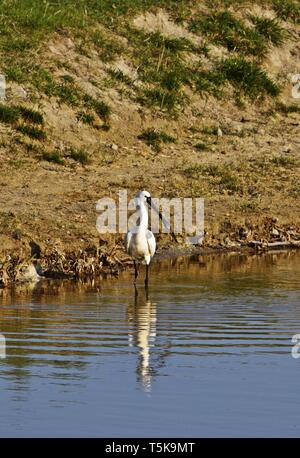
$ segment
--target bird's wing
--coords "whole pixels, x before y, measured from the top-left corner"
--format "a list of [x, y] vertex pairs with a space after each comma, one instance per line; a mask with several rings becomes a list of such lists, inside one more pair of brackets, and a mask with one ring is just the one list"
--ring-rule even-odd
[[132, 233], [129, 231], [128, 231], [125, 237], [124, 242], [126, 252], [130, 254], [130, 246], [132, 237]]
[[146, 235], [147, 239], [147, 242], [150, 255], [152, 257], [154, 256], [156, 249], [156, 241], [154, 236], [152, 232], [148, 230]]

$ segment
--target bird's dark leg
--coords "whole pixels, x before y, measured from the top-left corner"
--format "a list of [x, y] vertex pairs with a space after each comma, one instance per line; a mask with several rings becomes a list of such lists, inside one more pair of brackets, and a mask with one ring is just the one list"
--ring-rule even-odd
[[145, 284], [145, 297], [147, 303], [149, 300], [149, 289], [148, 284]]
[[146, 289], [148, 287], [149, 277], [149, 266], [150, 265], [146, 264], [146, 274], [145, 281], [145, 285]]
[[134, 260], [135, 277], [134, 282], [135, 284], [138, 276], [138, 269], [136, 261]]

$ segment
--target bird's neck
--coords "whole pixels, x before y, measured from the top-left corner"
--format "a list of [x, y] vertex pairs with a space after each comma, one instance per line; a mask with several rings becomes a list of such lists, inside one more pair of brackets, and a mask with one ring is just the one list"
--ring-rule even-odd
[[146, 230], [148, 227], [148, 211], [144, 204], [145, 203], [141, 203], [139, 212], [140, 216], [140, 220], [139, 229], [138, 229], [139, 231]]

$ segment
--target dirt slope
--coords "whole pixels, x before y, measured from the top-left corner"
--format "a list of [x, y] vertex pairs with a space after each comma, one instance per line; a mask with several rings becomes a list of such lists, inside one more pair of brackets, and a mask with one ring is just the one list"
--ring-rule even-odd
[[[52, 31], [28, 55], [15, 50], [10, 50], [11, 61], [1, 51], [3, 72], [7, 81], [6, 98], [0, 106], [12, 108], [22, 106], [42, 115], [43, 121], [37, 122], [23, 112], [11, 120], [0, 116], [0, 256], [3, 274], [12, 255], [19, 261], [28, 258], [32, 252], [31, 241], [37, 243], [45, 256], [54, 260], [77, 256], [87, 259], [89, 251], [98, 259], [99, 253], [110, 253], [116, 243], [121, 243], [122, 235], [100, 237], [96, 230], [96, 201], [103, 196], [116, 197], [119, 189], [127, 189], [131, 196], [144, 187], [157, 197], [205, 197], [205, 246], [236, 246], [248, 240], [283, 240], [300, 238], [300, 187], [299, 183], [300, 99], [293, 98], [291, 78], [299, 72], [299, 21], [277, 18], [285, 32], [284, 41], [279, 47], [270, 43], [264, 56], [243, 55], [220, 42], [224, 37], [193, 29], [191, 20], [208, 16], [213, 10], [210, 2], [197, 2], [196, 6], [187, 2], [187, 11], [178, 18], [172, 9], [152, 7], [145, 11], [131, 11], [119, 16], [115, 27], [95, 21], [92, 32], [102, 40], [89, 41], [84, 31], [80, 34], [67, 27]], [[252, 97], [229, 80], [219, 88], [211, 73], [205, 73], [206, 90], [198, 90], [199, 80], [174, 82], [174, 71], [190, 70], [210, 72], [219, 68], [216, 63], [236, 56], [250, 62], [256, 61], [281, 90], [275, 97], [260, 93]], [[247, 27], [252, 27], [249, 14], [276, 20], [276, 10], [259, 2], [236, 2], [228, 10]], [[169, 84], [161, 100], [156, 89], [167, 83], [151, 73], [151, 66], [158, 73], [166, 70]], [[144, 135], [144, 140], [137, 137], [150, 130], [170, 136], [172, 140], [165, 144], [162, 136], [154, 140]], [[159, 238], [160, 247], [171, 245], [171, 238], [166, 236]], [[154, 40], [151, 49], [146, 48], [147, 40]], [[123, 259], [120, 250], [116, 259]], [[155, 93], [159, 99], [149, 99]], [[171, 61], [177, 52], [178, 60]], [[102, 101], [99, 107], [94, 101]], [[23, 74], [16, 73], [21, 67]]]

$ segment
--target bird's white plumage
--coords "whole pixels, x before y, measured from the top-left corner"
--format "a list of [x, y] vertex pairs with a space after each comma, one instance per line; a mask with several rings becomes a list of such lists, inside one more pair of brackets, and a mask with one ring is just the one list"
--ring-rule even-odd
[[147, 233], [147, 239], [149, 252], [151, 257], [153, 257], [155, 253], [156, 249], [156, 241], [154, 236], [152, 232], [148, 230]]
[[147, 198], [150, 198], [150, 194], [146, 191], [143, 191], [137, 194], [136, 199], [138, 205], [139, 213], [139, 226], [133, 229], [128, 231], [125, 238], [125, 248], [128, 254], [136, 261], [149, 265], [150, 262], [155, 253], [156, 247], [156, 241], [154, 236], [152, 232], [148, 228], [148, 210], [146, 206], [147, 202]]

